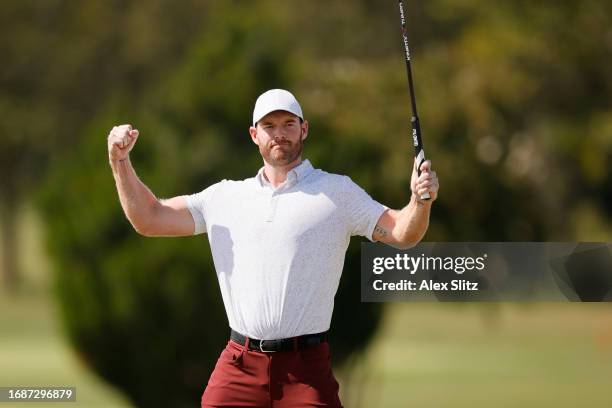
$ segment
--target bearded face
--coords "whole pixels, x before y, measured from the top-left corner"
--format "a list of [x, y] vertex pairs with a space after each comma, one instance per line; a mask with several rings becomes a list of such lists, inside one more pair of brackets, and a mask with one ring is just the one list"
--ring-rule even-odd
[[254, 142], [258, 144], [260, 153], [265, 161], [273, 166], [285, 166], [300, 160], [303, 149], [303, 140], [307, 133], [307, 122], [302, 123], [298, 117], [288, 112], [282, 111], [275, 111], [262, 118], [257, 124], [256, 128], [251, 127], [250, 132]]
[[303, 149], [303, 142], [300, 137], [297, 142], [294, 142], [286, 139], [270, 140], [265, 144], [260, 144], [259, 149], [262, 156], [268, 163], [274, 166], [285, 166], [295, 161], [301, 156]]

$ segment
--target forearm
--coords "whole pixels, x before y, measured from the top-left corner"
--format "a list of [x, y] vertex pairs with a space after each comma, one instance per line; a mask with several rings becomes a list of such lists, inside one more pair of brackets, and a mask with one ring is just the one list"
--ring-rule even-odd
[[417, 200], [413, 194], [410, 203], [400, 211], [394, 231], [396, 238], [403, 246], [410, 247], [415, 245], [421, 241], [427, 230], [429, 223], [429, 219], [432, 202], [431, 200], [425, 201]]
[[153, 214], [159, 204], [158, 200], [148, 187], [139, 179], [132, 165], [128, 156], [125, 160], [109, 160], [115, 181], [121, 205], [126, 216], [136, 231], [142, 234], [146, 234], [149, 223], [153, 218]]

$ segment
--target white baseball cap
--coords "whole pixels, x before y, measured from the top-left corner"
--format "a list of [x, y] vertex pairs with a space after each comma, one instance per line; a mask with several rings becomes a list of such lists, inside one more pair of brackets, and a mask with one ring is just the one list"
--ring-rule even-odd
[[273, 89], [265, 92], [259, 96], [255, 104], [253, 115], [253, 127], [262, 118], [271, 112], [281, 110], [289, 112], [297, 116], [303, 120], [303, 116], [301, 108], [295, 97], [288, 91], [281, 89]]

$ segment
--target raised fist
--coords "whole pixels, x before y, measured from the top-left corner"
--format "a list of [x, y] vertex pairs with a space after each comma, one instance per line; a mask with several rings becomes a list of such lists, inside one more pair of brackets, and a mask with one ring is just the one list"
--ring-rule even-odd
[[129, 155], [129, 153], [135, 144], [139, 134], [138, 129], [133, 129], [130, 124], [115, 126], [110, 132], [108, 138], [108, 145], [109, 161], [121, 161], [126, 159]]

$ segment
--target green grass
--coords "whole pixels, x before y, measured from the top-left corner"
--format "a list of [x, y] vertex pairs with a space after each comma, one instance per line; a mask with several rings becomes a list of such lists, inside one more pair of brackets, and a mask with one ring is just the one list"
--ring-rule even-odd
[[[19, 218], [19, 260], [23, 282], [18, 295], [8, 295], [0, 286], [0, 386], [76, 386], [77, 399], [76, 403], [20, 403], [16, 406], [21, 408], [50, 406], [55, 408], [100, 407], [130, 407], [129, 402], [118, 392], [107, 385], [81, 363], [76, 355], [70, 348], [61, 332], [59, 319], [50, 293], [51, 269], [43, 248], [41, 235], [42, 227], [41, 220], [31, 206], [24, 206], [16, 216]], [[0, 403], [0, 408], [15, 406], [15, 404]]]
[[389, 306], [383, 328], [355, 372], [343, 395], [348, 406], [371, 407], [569, 407], [579, 406], [608, 408], [612, 406], [612, 310], [609, 305], [559, 303], [555, 304], [439, 304], [398, 303]]
[[[0, 300], [0, 386], [76, 386], [77, 398], [76, 403], [18, 403], [19, 408], [47, 406], [73, 408], [80, 407], [127, 407], [132, 406], [119, 393], [105, 384], [81, 363], [61, 335], [56, 314], [49, 297], [45, 295], [7, 296], [3, 294]], [[6, 403], [0, 403], [0, 408], [14, 405]]]

